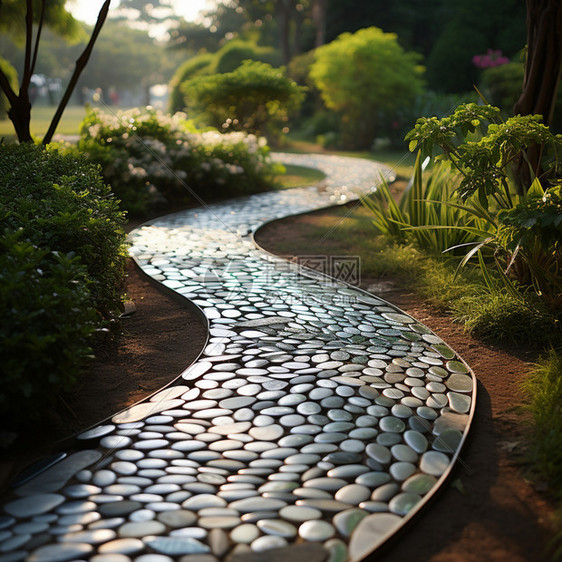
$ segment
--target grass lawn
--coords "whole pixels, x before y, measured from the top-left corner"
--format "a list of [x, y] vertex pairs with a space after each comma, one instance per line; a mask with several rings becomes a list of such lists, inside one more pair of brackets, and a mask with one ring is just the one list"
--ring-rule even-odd
[[324, 173], [314, 168], [300, 166], [296, 165], [284, 164], [286, 170], [285, 174], [281, 175], [276, 178], [280, 189], [285, 189], [299, 187], [304, 187], [317, 184], [326, 177]]
[[[67, 107], [57, 128], [56, 134], [73, 135], [78, 134], [80, 124], [86, 115], [85, 108], [80, 106], [70, 106]], [[52, 106], [37, 106], [32, 109], [31, 120], [31, 132], [34, 137], [43, 137], [47, 131], [56, 108]], [[0, 137], [10, 138], [15, 137], [12, 122], [8, 119], [0, 120]]]
[[334, 154], [344, 156], [348, 156], [368, 159], [386, 164], [394, 170], [399, 178], [405, 179], [409, 179], [413, 176], [416, 154], [408, 151], [406, 143], [404, 145], [404, 150], [399, 150], [387, 148], [381, 148], [372, 152], [368, 151], [337, 151], [327, 150], [315, 143], [291, 139], [287, 147], [283, 147], [283, 150], [289, 152]]

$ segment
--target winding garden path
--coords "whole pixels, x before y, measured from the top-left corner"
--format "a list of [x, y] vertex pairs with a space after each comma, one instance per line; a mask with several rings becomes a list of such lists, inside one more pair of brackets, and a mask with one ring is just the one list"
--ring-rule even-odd
[[4, 504], [0, 521], [0, 561], [34, 561], [191, 562], [271, 560], [361, 560], [393, 535], [423, 507], [448, 476], [467, 435], [475, 405], [475, 378], [456, 353], [423, 325], [390, 304], [351, 285], [358, 265], [349, 257], [327, 263], [322, 256], [311, 256], [307, 263], [333, 274], [336, 278], [284, 261], [255, 247], [251, 233], [266, 221], [343, 202], [371, 189], [388, 170], [375, 163], [351, 158], [283, 154], [274, 156], [284, 162], [318, 167], [328, 175], [323, 186], [266, 193], [163, 217], [130, 233], [131, 254], [145, 273], [199, 306], [209, 323], [209, 339], [201, 357], [166, 388], [76, 437], [77, 446], [51, 466], [19, 482]]

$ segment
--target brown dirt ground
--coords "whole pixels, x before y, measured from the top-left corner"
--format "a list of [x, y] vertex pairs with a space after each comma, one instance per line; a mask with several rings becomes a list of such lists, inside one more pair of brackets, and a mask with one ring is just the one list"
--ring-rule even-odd
[[[432, 329], [459, 353], [473, 369], [478, 379], [478, 399], [475, 417], [466, 448], [450, 482], [437, 496], [429, 507], [413, 519], [413, 524], [384, 549], [369, 560], [384, 562], [408, 560], [439, 562], [526, 562], [549, 561], [544, 549], [551, 531], [552, 507], [531, 482], [525, 478], [522, 461], [524, 450], [524, 416], [516, 406], [523, 400], [517, 388], [534, 356], [519, 349], [509, 350], [482, 343], [469, 337], [447, 317], [432, 310], [411, 292], [387, 280], [363, 279], [361, 285], [398, 306]], [[130, 262], [128, 268], [128, 294], [137, 311], [122, 321], [123, 335], [99, 349], [95, 363], [81, 384], [33, 435], [21, 435], [0, 464], [0, 481], [5, 483], [27, 463], [51, 450], [55, 440], [84, 429], [148, 396], [178, 376], [200, 353], [206, 341], [205, 321], [191, 304], [157, 288]], [[269, 224], [257, 234], [256, 239], [264, 248], [274, 251], [276, 240], [293, 241], [295, 255], [306, 254], [306, 239], [299, 237], [299, 227], [307, 218], [299, 216]], [[314, 214], [322, 218], [322, 212]]]

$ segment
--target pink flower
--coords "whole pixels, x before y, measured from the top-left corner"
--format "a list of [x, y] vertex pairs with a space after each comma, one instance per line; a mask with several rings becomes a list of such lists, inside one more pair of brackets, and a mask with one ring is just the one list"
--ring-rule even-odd
[[510, 62], [509, 58], [503, 55], [501, 50], [496, 50], [488, 49], [486, 55], [475, 55], [472, 59], [473, 64], [477, 67], [482, 69], [500, 66], [506, 64]]

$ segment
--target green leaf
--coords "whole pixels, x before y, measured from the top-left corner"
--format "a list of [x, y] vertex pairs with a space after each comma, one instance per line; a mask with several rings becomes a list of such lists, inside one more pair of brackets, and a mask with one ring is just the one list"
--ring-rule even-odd
[[535, 178], [532, 183], [527, 192], [527, 196], [543, 196], [545, 193], [540, 181], [538, 178]]

